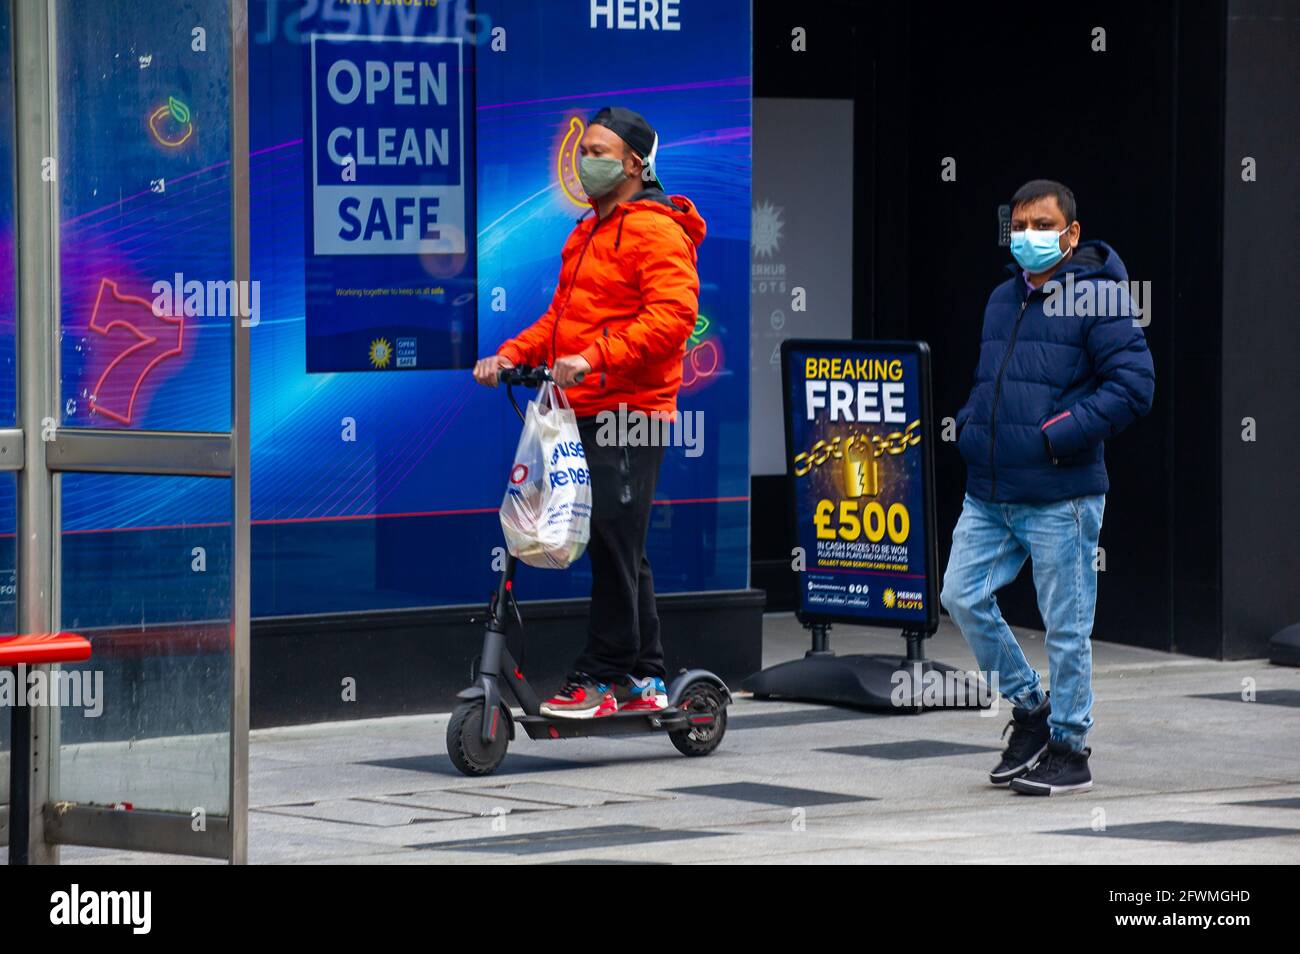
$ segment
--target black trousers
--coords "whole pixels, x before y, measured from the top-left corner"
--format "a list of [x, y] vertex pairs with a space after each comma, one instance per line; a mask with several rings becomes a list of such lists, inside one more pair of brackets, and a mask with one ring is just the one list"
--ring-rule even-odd
[[591, 476], [592, 498], [591, 534], [588, 549], [592, 572], [591, 606], [586, 646], [573, 667], [603, 682], [630, 674], [638, 676], [666, 676], [651, 567], [645, 551], [653, 496], [664, 452], [663, 445], [624, 446], [613, 441], [603, 447], [597, 439], [598, 427], [595, 418], [580, 418], [578, 424]]

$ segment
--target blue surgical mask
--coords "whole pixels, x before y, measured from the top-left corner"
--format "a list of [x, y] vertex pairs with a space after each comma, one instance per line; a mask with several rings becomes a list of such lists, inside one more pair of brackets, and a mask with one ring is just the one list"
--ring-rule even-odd
[[1067, 233], [1068, 229], [1060, 232], [1029, 230], [1011, 232], [1011, 253], [1019, 265], [1031, 274], [1037, 274], [1047, 270], [1059, 262], [1067, 254], [1060, 249], [1059, 238]]

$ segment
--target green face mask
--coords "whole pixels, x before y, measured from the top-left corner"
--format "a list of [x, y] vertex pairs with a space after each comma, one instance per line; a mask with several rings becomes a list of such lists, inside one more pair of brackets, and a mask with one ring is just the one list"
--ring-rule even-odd
[[589, 197], [598, 198], [607, 194], [619, 185], [626, 177], [623, 167], [622, 160], [609, 157], [597, 157], [585, 156], [580, 159], [578, 173], [580, 183]]

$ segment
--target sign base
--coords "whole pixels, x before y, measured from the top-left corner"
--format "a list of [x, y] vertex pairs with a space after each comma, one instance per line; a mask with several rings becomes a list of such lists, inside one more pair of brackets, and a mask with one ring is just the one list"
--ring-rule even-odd
[[930, 709], [985, 708], [993, 703], [993, 692], [976, 674], [924, 658], [921, 633], [905, 632], [907, 656], [881, 654], [837, 656], [829, 649], [828, 624], [812, 625], [813, 647], [802, 659], [789, 661], [755, 673], [742, 682], [741, 689], [752, 693], [756, 699], [778, 698], [857, 707], [871, 710], [914, 714]]
[[884, 655], [861, 655], [837, 656], [832, 653], [810, 653], [803, 658], [780, 664], [758, 672], [744, 681], [740, 687], [758, 699], [778, 698], [850, 706], [873, 710], [915, 714], [929, 709], [983, 708], [989, 705], [976, 677], [955, 667], [932, 661], [910, 662], [904, 657]]
[[1271, 664], [1289, 666], [1300, 666], [1300, 623], [1296, 623], [1281, 630], [1270, 639], [1269, 648], [1269, 656]]

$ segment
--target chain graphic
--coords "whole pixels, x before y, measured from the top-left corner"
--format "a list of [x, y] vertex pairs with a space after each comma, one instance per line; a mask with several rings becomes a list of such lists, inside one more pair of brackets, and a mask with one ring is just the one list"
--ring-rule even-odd
[[[844, 460], [847, 453], [855, 452], [859, 460], [866, 458], [863, 453], [868, 445], [872, 448], [871, 460], [876, 460], [884, 456], [897, 456], [903, 454], [909, 447], [917, 445], [921, 442], [920, 426], [922, 422], [918, 419], [907, 425], [904, 430], [891, 432], [883, 436], [852, 434], [842, 441], [838, 436], [830, 441], [818, 440], [808, 451], [796, 455], [793, 460], [794, 476], [801, 477], [830, 459]], [[869, 477], [856, 475], [849, 487], [864, 486]]]

